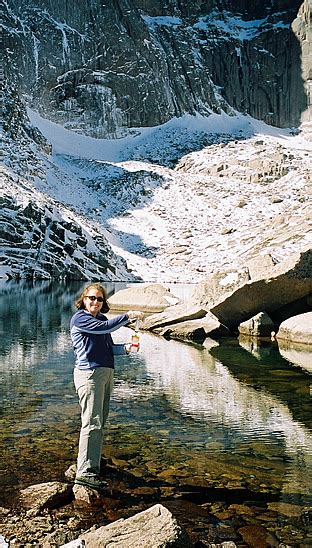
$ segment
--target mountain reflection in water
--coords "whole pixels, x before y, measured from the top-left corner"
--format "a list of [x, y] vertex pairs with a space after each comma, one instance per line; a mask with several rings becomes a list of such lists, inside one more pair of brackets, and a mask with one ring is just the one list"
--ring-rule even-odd
[[[186, 344], [161, 338], [148, 333], [142, 333], [140, 355], [117, 358], [115, 382], [107, 433], [108, 442], [122, 444], [146, 442], [146, 435], [153, 448], [155, 461], [171, 450], [175, 452], [176, 461], [189, 463], [186, 467], [194, 465], [199, 473], [213, 479], [212, 460], [219, 458], [230, 466], [238, 467], [246, 477], [255, 477], [256, 471], [265, 471], [267, 480], [280, 489], [286, 496], [300, 498], [301, 503], [308, 503], [312, 493], [311, 373], [293, 365], [283, 358], [276, 344], [266, 343], [255, 348], [237, 340], [230, 340], [219, 343], [206, 341], [204, 345]], [[75, 454], [79, 424], [79, 410], [72, 382], [73, 355], [69, 335], [69, 322], [73, 309], [73, 301], [83, 284], [59, 284], [48, 282], [38, 282], [34, 284], [3, 282], [0, 288], [1, 325], [0, 354], [4, 427], [1, 436], [2, 459], [13, 462], [16, 471], [25, 464], [26, 453], [28, 466], [32, 467], [29, 446], [41, 438], [47, 439], [45, 450], [51, 450], [50, 461], [72, 462]], [[131, 333], [128, 328], [123, 328], [113, 335], [116, 342], [129, 340]], [[54, 438], [63, 444], [62, 458], [54, 453]], [[38, 449], [36, 459], [45, 458]], [[108, 292], [114, 290], [110, 282]], [[9, 474], [6, 481], [13, 482]]]

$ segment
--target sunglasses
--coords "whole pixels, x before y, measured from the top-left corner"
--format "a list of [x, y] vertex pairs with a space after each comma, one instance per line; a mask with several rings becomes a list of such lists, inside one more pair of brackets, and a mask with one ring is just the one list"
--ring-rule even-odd
[[104, 301], [103, 297], [90, 296], [86, 295], [85, 297], [89, 298], [92, 301], [98, 300], [96, 301], [100, 302], [104, 302]]

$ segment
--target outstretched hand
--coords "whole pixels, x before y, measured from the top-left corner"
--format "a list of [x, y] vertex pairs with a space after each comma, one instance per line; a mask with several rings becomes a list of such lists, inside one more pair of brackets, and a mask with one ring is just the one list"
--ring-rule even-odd
[[130, 320], [131, 319], [136, 319], [143, 320], [144, 318], [144, 314], [143, 312], [134, 310], [135, 311], [128, 311], [127, 314]]

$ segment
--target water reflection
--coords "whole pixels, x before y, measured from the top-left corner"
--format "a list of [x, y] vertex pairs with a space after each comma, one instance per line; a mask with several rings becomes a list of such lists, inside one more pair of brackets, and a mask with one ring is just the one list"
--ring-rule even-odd
[[312, 373], [312, 345], [300, 345], [295, 343], [291, 343], [287, 341], [282, 341], [282, 340], [278, 342], [279, 351], [282, 357], [290, 363], [308, 371], [308, 372]]
[[239, 381], [254, 387], [256, 390], [274, 395], [279, 400], [286, 404], [295, 420], [301, 422], [311, 429], [311, 404], [310, 391], [311, 375], [307, 372], [294, 366], [282, 356], [277, 345], [270, 342], [261, 342], [255, 343], [253, 340], [248, 348], [248, 344], [245, 339], [243, 347], [241, 337], [238, 341], [234, 340], [228, 345], [221, 344], [211, 350], [211, 354], [223, 363]]
[[0, 368], [12, 371], [16, 369], [26, 369], [33, 366], [43, 358], [51, 344], [60, 334], [68, 332], [68, 314], [72, 304], [73, 292], [64, 286], [57, 285], [50, 282], [39, 282], [35, 285], [25, 282], [23, 283], [9, 283], [0, 285], [0, 328], [1, 332], [0, 343]]
[[[177, 460], [191, 463], [196, 461], [202, 475], [214, 473], [211, 467], [212, 458], [218, 458], [237, 467], [250, 478], [256, 471], [267, 474], [266, 480], [283, 487], [284, 493], [306, 497], [311, 494], [312, 456], [310, 373], [293, 365], [280, 354], [277, 345], [269, 343], [261, 345], [234, 340], [218, 344], [207, 340], [203, 346], [183, 344], [143, 332], [141, 354], [123, 358], [117, 361], [115, 384], [109, 422], [112, 438], [116, 427], [119, 445], [133, 433], [136, 445], [146, 434], [160, 456], [165, 450], [174, 449]], [[63, 442], [65, 456], [67, 445], [76, 448], [79, 419], [78, 405], [72, 382], [73, 355], [69, 335], [69, 320], [73, 311], [72, 302], [84, 284], [55, 284], [48, 281], [34, 284], [9, 283], [0, 285], [0, 306], [1, 314], [0, 367], [3, 379], [2, 390], [4, 424], [1, 447], [6, 454], [13, 453], [16, 467], [22, 466], [21, 445], [16, 450], [16, 438], [29, 443], [40, 438], [53, 450], [54, 436]], [[125, 327], [114, 335], [116, 342], [129, 340], [130, 330]], [[108, 293], [115, 291], [112, 283], [107, 286]]]

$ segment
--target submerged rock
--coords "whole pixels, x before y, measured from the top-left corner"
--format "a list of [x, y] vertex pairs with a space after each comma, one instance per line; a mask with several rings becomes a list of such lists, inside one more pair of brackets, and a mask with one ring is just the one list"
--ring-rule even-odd
[[239, 532], [244, 540], [250, 548], [266, 548], [270, 547], [279, 546], [278, 538], [272, 533], [262, 526], [256, 525], [247, 525], [239, 529]]

